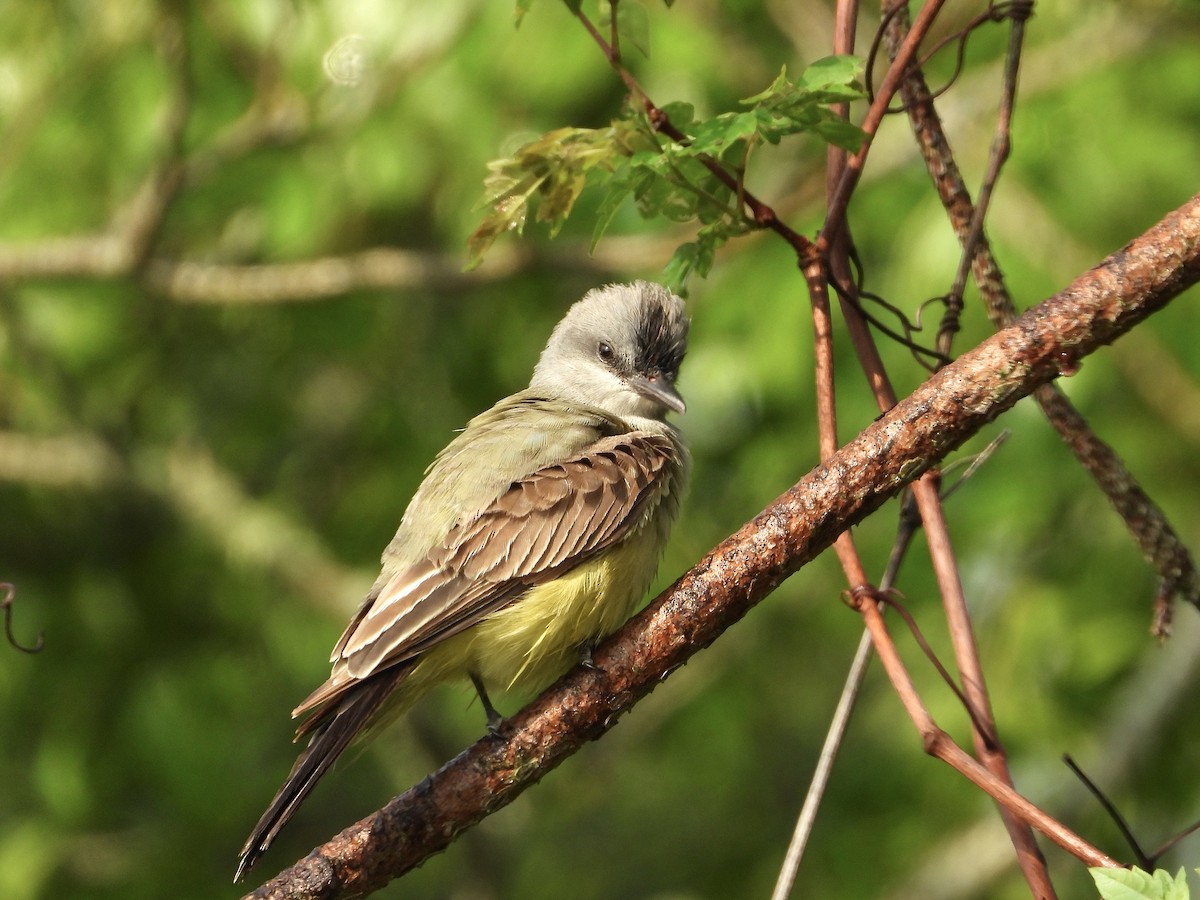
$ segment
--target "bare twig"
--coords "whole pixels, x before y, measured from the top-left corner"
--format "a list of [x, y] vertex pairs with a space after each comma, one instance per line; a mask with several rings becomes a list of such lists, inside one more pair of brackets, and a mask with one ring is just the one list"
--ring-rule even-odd
[[[941, 498], [943, 503], [966, 484], [979, 469], [1000, 447], [1009, 437], [1011, 432], [1006, 429], [1000, 432], [982, 451], [966, 460], [966, 467], [962, 474], [949, 486], [944, 486], [941, 492]], [[951, 467], [944, 467], [943, 472], [943, 480], [951, 471]]]
[[[845, 737], [852, 712], [866, 675], [873, 652], [870, 631], [864, 629], [847, 673], [835, 711], [832, 717], [807, 791], [770, 900], [786, 900], [791, 894], [805, 850], [831, 777], [833, 766]], [[910, 490], [906, 491], [901, 503], [898, 530], [880, 586], [881, 592], [889, 591], [895, 583], [903, 559], [920, 524]]]
[[[1101, 488], [1126, 525], [1146, 559], [1153, 565], [1160, 578], [1160, 595], [1181, 597], [1200, 608], [1200, 574], [1190, 553], [1158, 505], [1143, 490], [1116, 452], [1093, 432], [1085, 420], [1056, 385], [1044, 385], [1034, 394], [1046, 417]], [[910, 120], [928, 169], [960, 242], [970, 240], [975, 213], [970, 196], [954, 158], [928, 89], [919, 70], [910, 71], [901, 87]], [[972, 263], [974, 276], [993, 326], [999, 329], [1015, 320], [1016, 309], [982, 229], [978, 230]], [[901, 12], [890, 19], [886, 37], [889, 53], [897, 52], [904, 37], [907, 17]], [[1071, 358], [1063, 359], [1063, 372], [1075, 371]], [[1156, 624], [1163, 618], [1160, 612], [1155, 618]]]
[[[0, 242], [0, 283], [66, 277], [135, 279], [165, 297], [191, 303], [259, 303], [322, 299], [362, 289], [388, 289], [467, 284], [506, 276], [530, 259], [524, 254], [510, 254], [483, 267], [484, 271], [462, 274], [462, 259], [391, 248], [369, 249], [347, 255], [303, 262], [251, 265], [166, 258], [153, 252], [168, 211], [183, 190], [196, 187], [223, 167], [261, 148], [299, 142], [330, 128], [320, 117], [310, 96], [282, 82], [279, 61], [272, 52], [243, 42], [236, 28], [222, 28], [220, 12], [205, 11], [222, 40], [238, 43], [233, 60], [245, 60], [255, 91], [244, 113], [204, 144], [189, 150], [183, 142], [194, 93], [187, 33], [177, 8], [166, 6], [157, 25], [158, 47], [171, 86], [163, 111], [162, 141], [157, 158], [140, 184], [102, 231], [17, 242]], [[392, 63], [379, 75], [382, 86], [372, 96], [376, 105], [406, 84], [416, 69], [453, 41], [472, 18], [464, 14], [436, 40]]]
[[1196, 821], [1191, 825], [1180, 831], [1174, 835], [1152, 852], [1149, 857], [1152, 863], [1157, 861], [1161, 856], [1185, 838], [1200, 830], [1200, 821]]
[[12, 609], [15, 601], [16, 587], [10, 583], [0, 583], [0, 607], [3, 611], [4, 629], [5, 638], [10, 645], [20, 651], [32, 655], [40, 652], [44, 645], [44, 635], [40, 632], [33, 646], [26, 646], [20, 643], [15, 636], [12, 627]]
[[1147, 871], [1153, 870], [1161, 856], [1185, 838], [1200, 829], [1200, 820], [1181, 830], [1150, 853], [1144, 851], [1126, 820], [1117, 807], [1083, 770], [1078, 766], [1069, 754], [1064, 754], [1063, 761], [1096, 799], [1112, 820], [1134, 853], [1138, 866]]
[[[772, 900], [783, 900], [790, 895], [813, 827], [832, 772], [832, 768], [848, 727], [851, 713], [864, 680], [873, 651], [869, 630], [864, 630], [849, 669], [833, 715], [772, 895]], [[880, 582], [880, 590], [885, 596], [896, 582], [900, 565], [921, 522], [912, 493], [908, 490], [902, 499], [897, 532], [883, 577]], [[1007, 432], [1003, 432], [982, 451], [971, 458], [964, 473], [955, 483], [941, 492], [943, 500], [964, 485], [1007, 436]]]
[[183, 182], [184, 168], [182, 154], [183, 136], [191, 105], [192, 89], [186, 31], [175, 12], [167, 11], [159, 24], [159, 51], [172, 75], [172, 88], [166, 110], [164, 126], [165, 139], [157, 161], [123, 209], [116, 212], [108, 229], [104, 233], [57, 238], [39, 242], [0, 246], [0, 281], [68, 275], [108, 278], [132, 274], [142, 266], [150, 253], [169, 207]]
[[342, 256], [313, 259], [299, 262], [241, 266], [192, 262], [152, 261], [146, 273], [148, 286], [156, 292], [180, 302], [191, 303], [243, 303], [248, 304], [313, 301], [347, 294], [359, 290], [411, 289], [417, 287], [464, 286], [513, 274], [526, 263], [527, 257], [521, 253], [491, 254], [477, 272], [464, 273], [458, 256], [380, 247]]
[[[975, 752], [993, 776], [1011, 788], [1012, 781], [996, 729], [956, 561], [943, 515], [936, 482], [928, 473], [913, 484], [913, 492], [928, 538], [927, 542], [972, 723]], [[871, 333], [854, 300], [855, 284], [848, 276], [849, 266], [843, 260], [846, 244], [844, 229], [847, 206], [870, 147], [869, 139], [839, 172], [830, 174], [838, 179], [831, 193], [827, 219], [815, 246], [827, 253], [830, 274], [839, 285], [842, 307], [851, 340], [881, 410], [888, 410], [895, 402], [895, 394]], [[924, 4], [913, 27], [904, 37], [861, 125], [868, 136], [874, 133], [939, 8], [938, 2]], [[1047, 898], [1055, 896], [1046, 868], [1029, 826], [1002, 804], [999, 810], [1012, 839], [1025, 876], [1036, 896]], [[897, 692], [904, 689], [893, 666], [887, 670]], [[890, 640], [884, 628], [872, 632], [873, 640]], [[859, 608], [864, 614], [877, 612], [873, 603], [865, 603]], [[929, 721], [927, 712], [914, 720], [914, 724]], [[910, 703], [921, 704], [914, 693]]]
[[359, 595], [372, 576], [337, 563], [313, 532], [263, 501], [250, 497], [234, 475], [219, 465], [208, 450], [198, 445], [142, 448], [133, 459], [125, 459], [96, 435], [81, 433], [39, 437], [0, 431], [0, 480], [75, 490], [111, 489], [132, 486], [158, 498], [180, 518], [188, 522], [232, 560], [272, 574], [317, 608], [342, 614], [346, 611], [331, 598]]
[[[836, 419], [835, 380], [832, 321], [826, 280], [821, 260], [811, 257], [802, 264], [808, 288], [814, 332], [814, 355], [819, 451], [822, 462], [826, 462], [836, 454], [838, 443]], [[846, 685], [840, 698], [819, 759], [772, 894], [772, 900], [784, 900], [791, 892], [807, 840], [814, 822], [861, 683], [861, 674], [858, 680]], [[855, 546], [851, 532], [847, 530], [836, 539], [834, 547], [851, 589], [867, 590], [865, 569]], [[838, 3], [835, 27], [835, 53], [847, 52], [853, 46], [855, 21], [851, 4]], [[844, 151], [831, 145], [827, 149], [827, 184], [831, 189], [837, 168], [844, 163]], [[859, 672], [864, 673], [870, 642], [864, 637], [856, 654], [855, 663], [862, 661]], [[847, 105], [841, 104], [834, 108], [844, 118], [847, 114]]]
[[1153, 860], [1145, 854], [1125, 819], [1116, 807], [1092, 780], [1086, 775], [1069, 754], [1063, 754], [1063, 761], [1096, 799], [1107, 813], [1123, 836], [1133, 852], [1139, 866], [1145, 870], [1152, 870], [1154, 866]]
[[999, 778], [990, 769], [968, 755], [939, 728], [922, 705], [884, 626], [882, 615], [875, 602], [862, 603], [862, 611], [878, 655], [899, 697], [922, 738], [925, 752], [947, 763], [988, 794], [1010, 815], [1022, 822], [1030, 823], [1070, 853], [1090, 865], [1116, 867], [1118, 863], [1069, 830], [1022, 796], [1006, 781]]
[[1011, 127], [1026, 20], [1032, 11], [1032, 0], [1023, 0], [1012, 5], [1010, 39], [1004, 70], [1002, 96], [987, 165], [970, 223], [963, 239], [959, 265], [948, 299], [948, 308], [939, 331], [938, 348], [947, 354], [951, 337], [959, 328], [958, 315], [962, 309], [965, 284], [981, 238], [993, 191], [1003, 165], [1009, 155], [1011, 147]]
[[[999, 739], [964, 594], [940, 500], [926, 475], [914, 484], [914, 493], [920, 512], [941, 597], [964, 693], [969, 703], [974, 728], [972, 736], [975, 753], [986, 769], [1011, 789], [1013, 784], [1005, 753]], [[1035, 896], [1048, 900], [1055, 895], [1042, 855], [1036, 844], [1028, 819], [1019, 819], [1011, 808], [1001, 805], [1000, 813], [1015, 848], [1021, 869]]]
[[[922, 328], [920, 314], [912, 321], [896, 306], [874, 293], [863, 290], [861, 277], [855, 280], [855, 289], [853, 293], [841, 285], [850, 283], [842, 279], [834, 278], [830, 284], [843, 302], [851, 306], [876, 330], [895, 343], [908, 348], [917, 363], [930, 370], [949, 361], [949, 356], [942, 351], [921, 345], [914, 336]], [[899, 321], [900, 332], [888, 325], [878, 316], [871, 313], [867, 306], [868, 300], [872, 305], [880, 307]], [[937, 302], [945, 298], [936, 298], [925, 303]]]
[[[773, 891], [773, 900], [784, 900], [791, 892], [799, 865], [855, 702], [869, 651], [865, 637], [860, 643], [852, 668], [861, 672], [858, 681], [848, 681], [841, 695]], [[814, 355], [819, 451], [822, 463], [826, 463], [836, 454], [839, 443], [837, 430], [832, 319], [823, 262], [817, 257], [800, 258], [809, 295], [814, 332]], [[852, 533], [848, 530], [836, 538], [834, 548], [851, 591], [871, 592], [863, 563], [855, 545]], [[857, 4], [852, 1], [837, 3], [834, 30], [834, 54], [850, 53], [854, 44]], [[838, 173], [845, 163], [846, 152], [830, 144], [827, 148], [826, 183], [828, 193], [834, 189]], [[849, 279], [847, 247], [849, 243], [847, 230], [835, 236], [835, 247], [842, 252], [830, 256], [842, 276]], [[848, 114], [848, 104], [837, 104], [832, 109], [844, 119]]]
[[[1178, 638], [1160, 652], [1145, 654], [1136, 663], [1097, 723], [1097, 731], [1089, 743], [1095, 749], [1089, 769], [1095, 779], [1117, 787], [1132, 771], [1153, 771], [1155, 754], [1170, 743], [1168, 733], [1191, 716], [1196, 682], [1200, 674], [1200, 653], [1195, 652], [1200, 640], [1200, 616], [1187, 615], [1180, 622]], [[967, 897], [990, 897], [1001, 893], [996, 884], [1011, 867], [1011, 843], [997, 835], [991, 815], [984, 814], [967, 821], [933, 845], [923, 848], [895, 887], [881, 895], [892, 900], [960, 900]], [[1063, 822], [1079, 820], [1092, 803], [1068, 779], [1053, 779], [1040, 785], [1038, 804]], [[1146, 330], [1136, 328], [1130, 337]]]
[[887, 110], [890, 100], [899, 87], [905, 72], [912, 63], [921, 42], [944, 4], [945, 0], [929, 0], [923, 4], [915, 22], [895, 56], [860, 126], [867, 136], [862, 147], [847, 159], [836, 186], [832, 192], [824, 225], [815, 245], [818, 251], [824, 253], [829, 246], [832, 237], [841, 231], [847, 213], [849, 201], [860, 177], [871, 145], [871, 140]]
[[[928, 62], [950, 43], [956, 43], [955, 65], [952, 72], [943, 85], [932, 92], [933, 99], [939, 97], [955, 84], [964, 69], [967, 40], [973, 32], [986, 23], [1002, 21], [1006, 18], [1027, 18], [1032, 5], [1032, 0], [1013, 0], [1013, 2], [990, 3], [955, 32], [944, 37], [927, 50], [915, 64], [915, 68], [923, 70]], [[886, 9], [868, 53], [866, 69], [869, 78], [866, 85], [868, 100], [874, 100], [875, 92], [870, 77], [882, 42], [882, 38], [892, 18], [908, 8], [906, 1], [892, 4]], [[905, 106], [888, 107], [887, 114], [903, 113]]]

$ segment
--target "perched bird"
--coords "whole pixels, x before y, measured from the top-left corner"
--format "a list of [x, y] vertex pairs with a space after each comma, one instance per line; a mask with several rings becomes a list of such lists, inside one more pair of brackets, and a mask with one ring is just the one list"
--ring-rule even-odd
[[536, 366], [529, 386], [476, 417], [433, 461], [382, 556], [382, 572], [331, 653], [332, 675], [291, 713], [310, 742], [242, 848], [236, 879], [254, 865], [320, 778], [357, 735], [387, 722], [437, 683], [466, 676], [475, 684], [492, 728], [501, 720], [487, 697], [487, 687], [543, 688], [627, 619], [648, 588], [678, 510], [690, 463], [681, 433], [665, 421], [666, 413], [686, 410], [674, 384], [685, 352], [688, 327], [682, 301], [660, 285], [637, 282], [594, 289], [573, 305], [554, 330]]

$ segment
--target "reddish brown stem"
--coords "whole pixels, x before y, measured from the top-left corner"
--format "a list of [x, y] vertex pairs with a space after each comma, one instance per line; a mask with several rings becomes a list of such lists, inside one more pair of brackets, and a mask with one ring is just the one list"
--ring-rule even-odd
[[[1159, 506], [1147, 495], [1116, 452], [1099, 437], [1056, 385], [1048, 384], [1034, 394], [1045, 415], [1108, 498], [1144, 554], [1158, 572], [1161, 580], [1153, 630], [1161, 638], [1176, 594], [1200, 608], [1200, 572], [1186, 546]], [[1018, 314], [982, 228], [974, 236], [975, 207], [956, 163], [929, 90], [919, 70], [910, 70], [901, 88], [917, 143], [953, 227], [962, 244], [975, 243], [971, 260], [974, 276], [991, 322], [998, 330], [1012, 322]], [[885, 36], [890, 52], [900, 45], [907, 22], [902, 10], [889, 21]]]
[[949, 736], [938, 727], [923, 705], [897, 653], [877, 605], [871, 601], [862, 603], [860, 608], [880, 660], [907, 713], [921, 736], [925, 752], [943, 761], [958, 771], [994, 799], [1015, 818], [1031, 824], [1068, 852], [1091, 866], [1120, 867], [1120, 863], [1089, 844], [1028, 800], [957, 746]]
[[[997, 779], [1011, 787], [1012, 781], [998, 737], [958, 572], [957, 563], [942, 512], [936, 477], [928, 474], [913, 485], [914, 496], [923, 521], [958, 667], [970, 708], [976, 753]], [[880, 410], [888, 410], [895, 402], [895, 394], [867, 324], [857, 309], [846, 249], [848, 245], [845, 224], [846, 205], [869, 148], [869, 141], [837, 172], [830, 172], [830, 178], [837, 176], [826, 223], [816, 244], [826, 249], [830, 274], [843, 286], [842, 307], [851, 337], [862, 366], [870, 379]], [[862, 128], [870, 134], [875, 132], [937, 12], [937, 3], [927, 3], [899, 48], [865, 118]], [[1002, 806], [1001, 813], [1034, 896], [1049, 898], [1055, 894], [1030, 827]]]
[[848, 159], [829, 204], [825, 223], [815, 245], [818, 252], [823, 254], [828, 248], [832, 237], [841, 230], [847, 213], [849, 201], [860, 176], [874, 136], [892, 98], [902, 82], [905, 72], [914, 60], [918, 48], [946, 0], [926, 0], [884, 78], [860, 126], [867, 136], [863, 146]]

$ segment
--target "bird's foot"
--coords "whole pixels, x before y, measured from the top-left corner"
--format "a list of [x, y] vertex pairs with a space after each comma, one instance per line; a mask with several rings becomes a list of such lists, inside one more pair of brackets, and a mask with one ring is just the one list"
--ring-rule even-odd
[[598, 671], [600, 667], [594, 662], [593, 653], [599, 642], [590, 640], [581, 644], [578, 648], [579, 664], [592, 671]]
[[487, 719], [487, 732], [493, 736], [501, 736], [506, 721], [504, 716], [499, 712], [491, 702], [481, 678], [475, 673], [471, 673], [470, 677], [484, 709]]

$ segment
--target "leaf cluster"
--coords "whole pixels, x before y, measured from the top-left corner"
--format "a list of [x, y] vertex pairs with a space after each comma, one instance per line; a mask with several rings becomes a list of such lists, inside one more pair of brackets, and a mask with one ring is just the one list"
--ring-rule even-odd
[[811, 64], [793, 81], [784, 68], [767, 89], [740, 102], [746, 108], [698, 120], [690, 103], [673, 103], [658, 109], [630, 103], [623, 116], [604, 129], [559, 128], [521, 147], [513, 156], [490, 162], [482, 205], [488, 212], [469, 240], [470, 266], [477, 265], [498, 236], [506, 232], [522, 233], [531, 212], [555, 234], [563, 225], [593, 172], [603, 172], [607, 190], [597, 212], [592, 241], [593, 249], [627, 199], [632, 197], [642, 218], [701, 223], [695, 239], [678, 247], [666, 269], [665, 281], [682, 291], [690, 274], [706, 275], [717, 249], [728, 240], [758, 226], [744, 211], [744, 181], [752, 152], [763, 143], [777, 145], [787, 136], [808, 133], [842, 148], [856, 150], [865, 138], [861, 129], [842, 118], [834, 106], [863, 97], [861, 59], [851, 56], [832, 56]]
[[1092, 875], [1099, 893], [1103, 900], [1188, 900], [1190, 894], [1183, 869], [1179, 870], [1173, 879], [1167, 871], [1160, 869], [1149, 873], [1139, 868], [1121, 869], [1095, 867], [1089, 870]]

